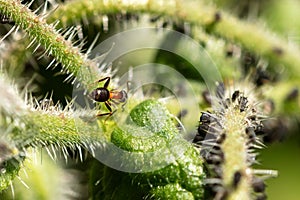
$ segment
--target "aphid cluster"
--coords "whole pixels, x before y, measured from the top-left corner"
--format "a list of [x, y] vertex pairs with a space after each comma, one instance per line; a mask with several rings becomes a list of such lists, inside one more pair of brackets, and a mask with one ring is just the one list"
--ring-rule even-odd
[[244, 143], [245, 149], [247, 167], [250, 166], [256, 162], [254, 149], [264, 146], [260, 141], [260, 137], [264, 134], [264, 127], [258, 114], [258, 111], [250, 104], [249, 100], [241, 91], [237, 90], [230, 94], [230, 98], [225, 98], [225, 88], [224, 84], [219, 84], [216, 90], [216, 99], [218, 104], [217, 109], [211, 112], [202, 112], [200, 118], [200, 122], [198, 127], [198, 131], [192, 143], [201, 144], [201, 152], [206, 162], [209, 174], [207, 181], [209, 196], [213, 196], [217, 199], [225, 199], [238, 188], [242, 181], [242, 180], [247, 178], [248, 183], [252, 186], [253, 193], [256, 193], [255, 198], [261, 200], [266, 199], [265, 190], [265, 185], [263, 179], [255, 176], [256, 175], [247, 172], [250, 170], [236, 170], [231, 176], [231, 184], [224, 183], [223, 179], [224, 173], [223, 169], [225, 161], [230, 159], [224, 150], [224, 143], [231, 133], [227, 132], [225, 120], [226, 120], [226, 115], [233, 110], [242, 114], [244, 114], [245, 118], [243, 126], [245, 130], [240, 130], [240, 137], [246, 138]]

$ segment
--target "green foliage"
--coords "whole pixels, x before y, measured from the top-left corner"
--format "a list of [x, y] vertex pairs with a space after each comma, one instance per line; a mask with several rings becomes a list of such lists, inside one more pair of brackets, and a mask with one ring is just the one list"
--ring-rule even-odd
[[14, 158], [11, 159], [3, 162], [1, 162], [0, 170], [1, 168], [0, 183], [0, 191], [7, 189], [12, 183], [12, 180], [14, 180], [18, 174], [21, 166], [21, 159], [19, 160], [17, 160]]
[[[129, 125], [118, 127], [112, 132], [111, 138], [111, 142], [120, 148], [126, 151], [140, 154], [134, 158], [121, 158], [123, 163], [129, 163], [133, 169], [140, 163], [147, 165], [153, 166], [154, 171], [137, 173], [131, 173], [119, 172], [113, 169], [107, 168], [103, 169], [103, 174], [104, 178], [101, 182], [103, 187], [103, 198], [121, 199], [125, 196], [136, 199], [136, 196], [157, 199], [166, 199], [180, 197], [188, 199], [201, 199], [203, 195], [203, 189], [202, 189], [204, 174], [202, 167], [202, 160], [197, 149], [192, 146], [180, 136], [173, 122], [171, 115], [164, 105], [155, 100], [146, 100], [137, 105], [130, 113], [128, 117], [130, 121]], [[172, 159], [173, 156], [175, 160], [158, 169], [154, 169], [165, 160]], [[128, 189], [133, 191], [128, 193]], [[150, 156], [146, 155], [150, 152]], [[114, 183], [118, 183], [117, 187]]]
[[154, 188], [150, 191], [151, 197], [151, 199], [164, 199], [175, 200], [179, 199], [186, 200], [190, 200], [194, 199], [193, 195], [189, 192], [182, 188], [181, 188], [179, 184], [168, 184], [165, 186], [159, 186], [155, 188]]
[[[138, 98], [134, 100], [128, 100], [128, 116], [124, 124], [111, 120], [96, 119], [94, 111], [87, 109], [73, 111], [75, 98], [68, 96], [73, 92], [64, 90], [63, 83], [57, 83], [62, 88], [47, 93], [62, 93], [64, 109], [57, 104], [48, 106], [34, 99], [47, 98], [52, 95], [28, 97], [28, 91], [45, 91], [46, 86], [52, 87], [51, 82], [47, 82], [41, 74], [51, 68], [56, 68], [49, 75], [69, 77], [65, 81], [76, 88], [83, 86], [92, 89], [93, 83], [100, 77], [109, 76], [114, 77], [114, 70], [102, 68], [102, 57], [93, 60], [89, 58], [91, 43], [102, 41], [113, 33], [136, 27], [165, 27], [183, 32], [190, 36], [206, 50], [218, 67], [227, 85], [238, 84], [239, 79], [246, 79], [246, 85], [262, 95], [255, 102], [270, 101], [269, 107], [265, 106], [264, 110], [271, 110], [267, 113], [281, 117], [278, 123], [266, 128], [271, 130], [271, 138], [287, 137], [286, 130], [299, 122], [300, 101], [298, 97], [300, 68], [299, 27], [299, 3], [294, 0], [282, 1], [240, 1], [234, 0], [218, 1], [179, 1], [175, 0], [153, 1], [78, 0], [59, 2], [59, 6], [51, 12], [54, 1], [48, 1], [44, 9], [37, 9], [43, 0], [36, 0], [30, 7], [25, 1], [13, 0], [0, 0], [0, 17], [7, 17], [17, 25], [0, 24], [0, 57], [1, 61], [0, 90], [0, 183], [1, 199], [8, 199], [13, 197], [8, 190], [9, 186], [16, 185], [15, 200], [26, 196], [30, 199], [53, 199], [55, 192], [51, 194], [45, 190], [57, 191], [62, 188], [67, 192], [74, 193], [71, 189], [51, 178], [61, 178], [62, 171], [53, 168], [61, 165], [68, 168], [73, 164], [77, 170], [89, 175], [89, 198], [97, 199], [201, 199], [205, 191], [203, 181], [213, 181], [208, 171], [203, 172], [203, 161], [199, 152], [201, 147], [193, 145], [182, 138], [173, 116], [163, 104], [154, 99], [142, 101]], [[95, 150], [105, 152], [105, 146], [109, 142], [130, 155], [122, 157], [113, 156], [138, 173], [126, 173], [103, 165], [93, 158]], [[190, 64], [158, 52], [156, 59], [170, 65], [187, 77], [196, 79], [197, 75]], [[150, 59], [153, 54], [143, 52], [134, 58], [119, 60], [111, 64], [122, 72], [126, 71], [129, 66], [135, 66]], [[36, 165], [23, 162], [35, 157], [28, 153], [32, 147], [35, 151], [44, 149], [52, 159], [56, 160], [57, 164], [51, 163], [46, 159], [43, 167], [36, 169]], [[264, 166], [272, 168], [278, 163], [268, 164], [268, 159], [279, 160], [284, 157], [283, 162], [286, 166], [291, 162], [285, 154], [284, 149], [289, 156], [298, 149], [281, 148], [283, 149], [261, 159]], [[201, 109], [209, 104], [199, 91], [205, 91], [203, 80], [193, 80], [199, 105], [188, 105], [193, 108], [200, 105]], [[257, 83], [258, 72], [257, 67], [263, 69], [269, 76], [263, 76], [263, 83], [269, 82], [275, 90], [270, 90], [270, 84], [252, 87], [252, 82]], [[283, 196], [285, 191], [280, 187], [287, 180], [282, 178], [280, 186], [274, 184], [277, 194], [270, 197], [297, 199], [298, 195]], [[21, 188], [27, 188], [16, 181], [28, 178], [31, 186], [29, 194]], [[87, 166], [83, 169], [76, 163], [62, 165], [60, 161], [69, 162], [74, 157]], [[183, 119], [190, 125], [197, 126], [199, 115]], [[226, 158], [236, 154], [247, 156], [249, 152], [241, 152], [233, 150], [226, 152]], [[6, 77], [13, 77], [23, 94], [16, 92], [16, 86]], [[240, 141], [237, 134], [226, 142], [230, 148], [233, 140]], [[190, 97], [184, 93], [184, 87], [178, 86], [182, 92], [187, 105]], [[232, 187], [232, 172], [228, 172], [228, 188]], [[257, 21], [264, 19], [275, 32], [271, 32], [263, 23]], [[296, 179], [299, 170], [293, 169], [290, 176]], [[176, 103], [171, 102], [167, 107], [177, 111]], [[28, 177], [20, 172], [27, 169], [32, 170]], [[283, 172], [281, 178], [286, 176], [284, 165], [279, 165]], [[247, 187], [241, 191], [250, 194], [251, 188]], [[43, 88], [38, 88], [36, 83], [44, 83]], [[116, 84], [117, 78], [112, 78], [113, 88]], [[222, 124], [234, 122], [223, 119]], [[7, 38], [3, 38], [7, 30], [10, 31]], [[86, 155], [83, 149], [87, 149], [91, 155]], [[275, 110], [272, 114], [272, 102], [275, 106]], [[82, 188], [87, 189], [77, 184], [75, 188]], [[110, 51], [106, 49], [105, 55], [109, 55]], [[300, 139], [295, 133], [293, 138]], [[130, 107], [138, 102], [135, 108]], [[231, 162], [227, 169], [231, 169]], [[98, 38], [99, 28], [101, 33]], [[299, 128], [293, 132], [299, 132]]]

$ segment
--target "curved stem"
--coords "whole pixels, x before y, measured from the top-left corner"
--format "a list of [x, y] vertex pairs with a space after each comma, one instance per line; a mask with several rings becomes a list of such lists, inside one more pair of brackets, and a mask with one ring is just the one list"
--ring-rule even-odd
[[300, 71], [300, 49], [291, 45], [286, 41], [273, 33], [271, 33], [258, 25], [242, 21], [233, 16], [228, 13], [217, 10], [214, 6], [205, 5], [200, 1], [163, 0], [163, 1], [146, 0], [142, 1], [134, 0], [130, 1], [124, 0], [119, 1], [113, 0], [92, 0], [88, 1], [80, 0], [68, 2], [58, 8], [48, 19], [50, 22], [60, 18], [64, 24], [70, 21], [79, 21], [83, 16], [87, 17], [91, 17], [96, 14], [110, 14], [126, 12], [139, 12], [156, 14], [170, 16], [176, 19], [182, 20], [204, 27], [209, 32], [236, 43], [240, 44], [245, 48], [268, 59], [278, 66], [282, 64], [290, 70], [290, 77], [299, 77]]
[[86, 84], [90, 84], [95, 78], [95, 69], [93, 63], [87, 59], [86, 55], [81, 54], [79, 48], [74, 47], [70, 41], [65, 40], [63, 36], [58, 33], [55, 29], [54, 25], [48, 25], [43, 18], [36, 15], [28, 9], [26, 5], [21, 4], [19, 0], [0, 0], [0, 12], [9, 17], [19, 26], [28, 33], [29, 36], [34, 40], [45, 47], [46, 51], [55, 57], [55, 59], [62, 63], [66, 72], [72, 74]]

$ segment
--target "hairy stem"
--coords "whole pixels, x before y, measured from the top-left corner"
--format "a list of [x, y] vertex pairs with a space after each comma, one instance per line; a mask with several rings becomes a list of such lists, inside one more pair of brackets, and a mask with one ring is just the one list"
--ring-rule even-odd
[[102, 14], [111, 14], [123, 12], [124, 10], [128, 12], [139, 12], [157, 14], [170, 16], [176, 19], [180, 19], [203, 27], [209, 32], [242, 45], [243, 47], [271, 60], [278, 66], [277, 64], [282, 64], [290, 69], [290, 77], [299, 77], [300, 71], [299, 64], [300, 66], [300, 49], [289, 44], [285, 40], [262, 28], [258, 25], [242, 21], [227, 13], [219, 11], [215, 7], [206, 5], [198, 1], [182, 1], [176, 0], [154, 1], [150, 0], [140, 1], [122, 1], [108, 0], [104, 1], [100, 0], [92, 0], [90, 1], [78, 0], [76, 1], [68, 2], [61, 6], [50, 16], [49, 21], [53, 21], [57, 19], [62, 19], [63, 23], [67, 23], [72, 20], [79, 21], [83, 16], [88, 17], [92, 17], [95, 13]]
[[232, 107], [228, 109], [224, 115], [225, 120], [224, 125], [224, 130], [227, 134], [224, 142], [221, 146], [225, 156], [224, 162], [222, 167], [223, 171], [223, 183], [226, 188], [231, 188], [233, 184], [234, 180], [234, 176], [236, 172], [241, 172], [245, 178], [242, 178], [237, 188], [230, 194], [228, 199], [250, 199], [251, 189], [251, 177], [246, 174], [248, 166], [247, 159], [247, 143], [248, 139], [246, 134], [244, 130], [247, 128], [245, 121], [246, 117], [245, 113], [241, 112], [237, 110]]
[[80, 54], [80, 49], [73, 46], [71, 42], [67, 40], [56, 31], [54, 25], [48, 25], [45, 20], [41, 17], [36, 15], [27, 8], [26, 5], [21, 4], [19, 0], [0, 0], [0, 12], [9, 17], [19, 26], [28, 33], [32, 40], [34, 40], [45, 47], [46, 51], [55, 57], [56, 60], [62, 63], [66, 72], [71, 74], [86, 84], [88, 84], [96, 80], [94, 76], [95, 72], [95, 67], [91, 61], [87, 59], [86, 55]]

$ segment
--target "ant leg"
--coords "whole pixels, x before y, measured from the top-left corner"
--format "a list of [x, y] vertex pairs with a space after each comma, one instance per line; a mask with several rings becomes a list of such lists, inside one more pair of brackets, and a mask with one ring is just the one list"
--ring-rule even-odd
[[105, 85], [104, 83], [104, 88], [107, 88], [110, 82], [110, 77], [107, 77], [100, 79], [97, 81], [95, 81], [95, 82], [88, 85], [86, 86], [90, 87], [92, 85], [96, 83], [99, 83], [106, 80]]
[[107, 113], [103, 113], [95, 115], [99, 117], [107, 115], [111, 115], [113, 114], [109, 112]]
[[112, 104], [116, 104], [113, 106], [120, 104], [120, 102], [116, 101], [113, 99], [110, 100], [114, 103]]
[[104, 83], [104, 88], [107, 88], [110, 82], [110, 77], [107, 77], [100, 79], [96, 81], [93, 83], [91, 84], [98, 83], [99, 83], [106, 80], [105, 85]]
[[[127, 104], [127, 102], [126, 100], [123, 104], [122, 102], [121, 108], [122, 108], [122, 112], [124, 112], [126, 104]], [[114, 104], [119, 105], [121, 102], [118, 102], [112, 99], [111, 100]], [[115, 111], [116, 111], [116, 110], [115, 109]]]
[[107, 115], [109, 116], [104, 120], [107, 121], [111, 115], [115, 113], [115, 111], [112, 111], [111, 104], [110, 103], [106, 101], [105, 104], [106, 107], [110, 112], [98, 114], [96, 115], [99, 117]]
[[110, 111], [106, 113], [97, 114], [97, 116], [103, 116], [108, 115], [112, 115], [113, 111], [112, 113], [112, 109], [110, 103], [106, 101], [105, 104], [106, 108]]
[[127, 104], [127, 101], [125, 101], [121, 106], [123, 112], [124, 112], [126, 104]]
[[[106, 80], [108, 81], [109, 84], [110, 78], [111, 77], [106, 77], [101, 79], [100, 78], [97, 82], [96, 80], [95, 83], [98, 83]], [[107, 79], [108, 79], [109, 80], [107, 80]], [[105, 84], [106, 84], [106, 83], [105, 82]]]
[[97, 81], [98, 83], [103, 81], [106, 80], [106, 82], [104, 84], [104, 88], [107, 88], [110, 82], [110, 77], [106, 77]]
[[[125, 92], [129, 93], [129, 92], [132, 88], [131, 89], [132, 83], [132, 81], [127, 81], [127, 91]], [[125, 109], [125, 107], [127, 103], [127, 98], [126, 101], [122, 104], [121, 108], [122, 106], [122, 111], [126, 110]]]

